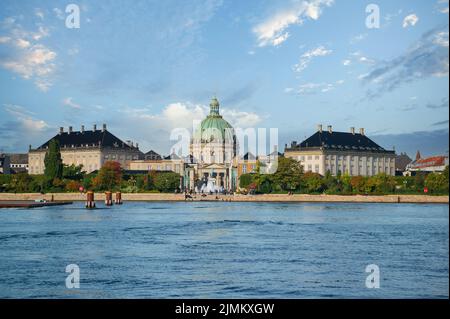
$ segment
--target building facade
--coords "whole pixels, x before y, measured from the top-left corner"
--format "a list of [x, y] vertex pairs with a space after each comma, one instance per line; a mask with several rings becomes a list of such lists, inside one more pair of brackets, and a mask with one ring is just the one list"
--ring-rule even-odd
[[115, 161], [120, 163], [122, 168], [128, 169], [131, 161], [140, 159], [143, 155], [136, 142], [135, 146], [130, 140], [126, 143], [121, 140], [108, 131], [104, 123], [102, 129], [97, 129], [95, 124], [92, 130], [85, 130], [83, 125], [80, 131], [73, 131], [71, 126], [67, 132], [61, 127], [59, 133], [42, 145], [35, 149], [30, 148], [28, 154], [29, 174], [43, 174], [45, 168], [44, 161], [50, 141], [54, 139], [58, 141], [60, 146], [61, 156], [64, 164], [69, 165], [83, 165], [83, 170], [89, 173], [100, 169], [105, 162], [110, 161]]
[[11, 173], [10, 168], [10, 159], [8, 155], [6, 154], [1, 154], [0, 152], [0, 174], [9, 174]]
[[351, 176], [372, 176], [381, 173], [385, 173], [389, 175], [395, 175], [395, 151], [384, 149], [366, 136], [363, 127], [357, 134], [354, 128], [350, 128], [350, 132], [333, 132], [332, 126], [328, 126], [327, 130], [323, 130], [321, 125], [319, 125], [316, 133], [311, 136], [299, 144], [292, 142], [289, 148], [286, 144], [284, 156], [298, 160], [301, 164], [305, 172], [313, 172], [324, 175], [328, 172], [335, 176], [339, 174], [347, 174]]
[[28, 167], [29, 169], [28, 162], [28, 154], [24, 153], [11, 153], [7, 155], [10, 157], [10, 164], [11, 172], [14, 173], [24, 173], [28, 172]]
[[237, 185], [237, 168], [235, 161], [237, 146], [237, 141], [233, 127], [220, 115], [219, 106], [219, 101], [214, 97], [210, 104], [210, 113], [200, 124], [194, 131], [190, 145], [190, 156], [185, 160], [184, 179], [184, 188], [200, 192], [233, 191]]
[[441, 155], [439, 156], [434, 156], [423, 158], [418, 150], [415, 160], [408, 164], [403, 175], [408, 176], [413, 176], [419, 172], [428, 173], [442, 173], [449, 164], [448, 160], [448, 156]]
[[145, 171], [149, 172], [154, 171], [172, 171], [181, 175], [182, 177], [184, 174], [184, 159], [179, 157], [174, 154], [164, 157], [161, 156], [157, 153], [152, 150], [144, 154], [144, 159], [138, 160], [134, 160], [129, 163], [129, 170], [134, 171]]

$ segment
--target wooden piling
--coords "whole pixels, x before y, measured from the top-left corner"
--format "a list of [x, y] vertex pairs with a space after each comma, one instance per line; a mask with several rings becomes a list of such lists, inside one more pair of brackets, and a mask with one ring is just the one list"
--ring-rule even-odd
[[86, 203], [85, 207], [90, 209], [91, 208], [95, 208], [94, 193], [93, 191], [88, 191], [86, 194]]
[[115, 204], [119, 205], [123, 203], [122, 202], [121, 192], [116, 192], [115, 197]]
[[106, 192], [105, 193], [105, 205], [107, 206], [111, 206], [113, 205], [112, 196], [112, 192], [108, 191]]

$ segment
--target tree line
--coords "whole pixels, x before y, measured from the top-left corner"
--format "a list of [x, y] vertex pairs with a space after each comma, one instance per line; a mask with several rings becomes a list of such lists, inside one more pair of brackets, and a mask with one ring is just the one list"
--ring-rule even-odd
[[174, 172], [157, 172], [153, 171], [146, 174], [128, 174], [123, 170], [118, 162], [110, 161], [105, 162], [99, 171], [88, 174], [84, 171], [82, 165], [65, 165], [62, 160], [58, 141], [53, 139], [49, 144], [49, 148], [44, 160], [45, 169], [43, 175], [29, 175], [28, 173], [10, 174], [4, 174], [0, 175], [0, 192], [38, 192], [42, 193], [51, 192], [75, 192], [88, 190], [103, 191], [144, 192], [173, 192], [179, 188], [180, 180], [180, 175]]
[[296, 193], [319, 194], [339, 194], [343, 195], [358, 194], [366, 195], [373, 194], [417, 194], [426, 192], [429, 194], [449, 194], [449, 169], [447, 165], [443, 173], [432, 173], [426, 174], [419, 172], [414, 176], [393, 176], [382, 173], [370, 177], [360, 176], [351, 176], [347, 174], [338, 173], [337, 176], [332, 176], [329, 171], [323, 176], [317, 173], [309, 172], [304, 172], [302, 167], [299, 162], [291, 158], [279, 157], [277, 171], [273, 174], [260, 174], [260, 167], [261, 163], [257, 163], [257, 168], [255, 173], [243, 174], [240, 178], [239, 185], [243, 193], [249, 192], [252, 193], [284, 193], [289, 192]]

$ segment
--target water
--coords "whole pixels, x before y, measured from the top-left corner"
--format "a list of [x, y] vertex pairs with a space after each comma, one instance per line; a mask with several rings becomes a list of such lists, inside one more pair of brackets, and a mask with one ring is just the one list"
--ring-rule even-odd
[[[31, 209], [0, 209], [0, 298], [257, 298], [360, 298], [449, 298], [449, 242], [448, 205], [312, 203], [224, 203], [220, 202], [140, 203], [127, 202], [123, 205], [89, 211], [83, 208], [81, 203], [65, 206]], [[80, 268], [80, 289], [67, 289], [65, 267], [69, 264], [77, 264]], [[377, 264], [380, 270], [380, 289], [367, 289], [365, 267], [369, 264]]]

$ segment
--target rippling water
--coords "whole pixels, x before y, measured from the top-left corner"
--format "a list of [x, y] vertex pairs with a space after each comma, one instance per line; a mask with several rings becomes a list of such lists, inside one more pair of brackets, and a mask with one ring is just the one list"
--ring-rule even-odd
[[[220, 203], [213, 202], [169, 203], [136, 203], [126, 202], [123, 206], [87, 211], [80, 202], [69, 206], [50, 207], [35, 209], [0, 209], [0, 298], [240, 298], [254, 297], [269, 298], [360, 298], [449, 298], [449, 242], [448, 205], [309, 203]], [[67, 289], [65, 267], [69, 264], [77, 264], [80, 268], [80, 289]], [[380, 267], [380, 289], [367, 289], [365, 268], [370, 263]]]

